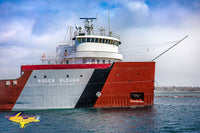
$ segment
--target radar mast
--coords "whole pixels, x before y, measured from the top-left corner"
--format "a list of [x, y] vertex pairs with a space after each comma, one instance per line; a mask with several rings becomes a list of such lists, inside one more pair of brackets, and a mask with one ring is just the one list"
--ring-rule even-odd
[[93, 23], [92, 24], [93, 20], [97, 19], [95, 18], [81, 18], [79, 19], [84, 19], [85, 20], [84, 23], [84, 27], [87, 34], [88, 35], [94, 34], [94, 30]]

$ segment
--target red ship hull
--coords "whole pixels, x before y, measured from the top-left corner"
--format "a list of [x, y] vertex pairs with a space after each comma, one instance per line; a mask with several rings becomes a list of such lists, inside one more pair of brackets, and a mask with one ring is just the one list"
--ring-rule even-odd
[[154, 95], [155, 62], [118, 62], [111, 64], [93, 64], [59, 65], [30, 65], [22, 66], [21, 70], [23, 74], [19, 79], [13, 80], [0, 80], [0, 110], [3, 111], [28, 110], [53, 109], [75, 108], [96, 107], [117, 107], [130, 106], [153, 105]]

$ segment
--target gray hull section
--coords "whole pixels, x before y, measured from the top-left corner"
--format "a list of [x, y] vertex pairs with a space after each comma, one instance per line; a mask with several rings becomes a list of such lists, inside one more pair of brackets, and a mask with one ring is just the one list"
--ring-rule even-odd
[[63, 69], [59, 70], [34, 70], [31, 75], [17, 101], [14, 107], [13, 106], [13, 111], [20, 110], [29, 110], [50, 109], [59, 109], [70, 108], [74, 108], [85, 88], [94, 71], [94, 69]]

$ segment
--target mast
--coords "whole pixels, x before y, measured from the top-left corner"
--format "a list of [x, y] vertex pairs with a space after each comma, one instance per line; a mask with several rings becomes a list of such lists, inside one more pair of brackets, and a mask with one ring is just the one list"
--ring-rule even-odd
[[67, 29], [63, 42], [64, 44], [67, 38], [67, 34], [69, 37], [70, 41], [70, 43], [73, 37], [73, 26], [68, 25], [68, 29]]
[[108, 25], [109, 31], [109, 35], [110, 37], [112, 33], [110, 29], [110, 21], [109, 10], [109, 6], [108, 8]]
[[95, 18], [81, 18], [79, 19], [83, 19], [86, 21], [84, 23], [86, 24], [84, 26], [86, 31], [88, 35], [91, 35], [93, 32], [93, 28], [94, 30], [92, 22], [93, 22], [93, 20], [97, 19]]

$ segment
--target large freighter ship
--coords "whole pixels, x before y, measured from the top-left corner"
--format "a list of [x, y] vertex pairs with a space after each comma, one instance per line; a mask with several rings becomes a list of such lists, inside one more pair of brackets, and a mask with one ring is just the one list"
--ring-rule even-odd
[[104, 28], [100, 28], [98, 33], [94, 31], [93, 22], [96, 18], [80, 18], [84, 20], [84, 28], [76, 26], [74, 27], [69, 26], [69, 35], [70, 33], [69, 41], [60, 43], [56, 48], [56, 57], [50, 57], [43, 55], [41, 59], [43, 64], [39, 65], [21, 65], [21, 77], [13, 80], [0, 80], [0, 110], [8, 111], [54, 109], [76, 108], [95, 107], [120, 107], [148, 105], [152, 105], [154, 97], [155, 62], [122, 62], [123, 55], [119, 53], [118, 48], [121, 44], [119, 36], [113, 33], [109, 30], [108, 35]]

